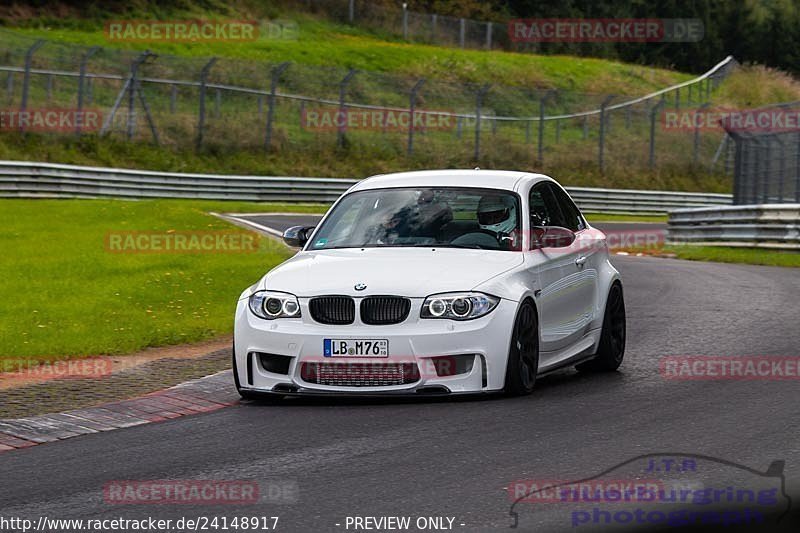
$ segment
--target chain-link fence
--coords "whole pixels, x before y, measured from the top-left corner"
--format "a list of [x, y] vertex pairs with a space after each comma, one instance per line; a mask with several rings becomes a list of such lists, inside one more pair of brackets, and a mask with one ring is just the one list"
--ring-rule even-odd
[[749, 111], [741, 117], [730, 117], [723, 122], [735, 146], [734, 185], [734, 204], [744, 205], [749, 204], [800, 203], [800, 102], [791, 102]]
[[371, 157], [414, 157], [440, 167], [473, 164], [517, 168], [560, 164], [576, 169], [591, 167], [630, 169], [699, 166], [709, 167], [728, 152], [722, 149], [723, 132], [668, 126], [666, 111], [683, 111], [707, 104], [714, 90], [737, 63], [730, 57], [701, 77], [639, 98], [532, 88], [401, 77], [381, 73], [296, 64], [248, 61], [239, 59], [181, 57], [38, 40], [7, 31], [0, 31], [0, 96], [7, 110], [30, 110], [47, 108], [96, 109], [103, 118], [95, 131], [77, 126], [71, 131], [58, 130], [59, 135], [96, 135], [186, 149], [226, 151], [233, 149], [275, 154], [295, 150], [311, 156], [345, 150]]
[[407, 3], [398, 3], [396, 7], [389, 7], [365, 0], [281, 0], [280, 3], [312, 13], [319, 14], [342, 23], [352, 24], [395, 35], [408, 41], [464, 48], [479, 49], [515, 50], [520, 48], [519, 44], [513, 43], [508, 36], [508, 23], [474, 20], [466, 18], [419, 12], [408, 9]]
[[[573, 55], [581, 52], [608, 53], [608, 43], [625, 42], [630, 46], [647, 42], [671, 43], [676, 42], [699, 43], [706, 33], [703, 21], [697, 18], [655, 18], [649, 15], [641, 18], [631, 18], [624, 16], [617, 18], [566, 17], [558, 18], [521, 18], [509, 19], [499, 14], [494, 17], [501, 20], [481, 20], [415, 11], [409, 7], [410, 2], [381, 3], [370, 0], [275, 0], [275, 4], [281, 5], [290, 12], [307, 12], [333, 21], [411, 42], [469, 49], [496, 50], [535, 53], [551, 52]], [[646, 23], [654, 25], [648, 32], [644, 31]], [[602, 8], [588, 12], [603, 12]], [[633, 12], [642, 11], [633, 6]]]

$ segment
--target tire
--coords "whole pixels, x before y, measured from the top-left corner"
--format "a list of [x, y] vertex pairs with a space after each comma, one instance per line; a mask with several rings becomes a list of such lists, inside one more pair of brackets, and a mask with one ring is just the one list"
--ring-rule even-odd
[[235, 346], [232, 349], [232, 367], [234, 379], [234, 383], [238, 393], [242, 399], [265, 403], [274, 403], [282, 399], [282, 396], [268, 393], [263, 393], [242, 389], [240, 384], [235, 354]]
[[619, 282], [615, 282], [610, 289], [606, 305], [600, 341], [596, 357], [591, 360], [576, 366], [578, 371], [603, 372], [608, 372], [617, 370], [624, 358], [626, 334], [626, 323], [624, 297], [622, 287]]
[[533, 392], [538, 371], [539, 351], [539, 339], [538, 322], [535, 308], [531, 302], [526, 300], [522, 304], [518, 310], [512, 334], [507, 364], [504, 389], [507, 394], [514, 396], [527, 395]]

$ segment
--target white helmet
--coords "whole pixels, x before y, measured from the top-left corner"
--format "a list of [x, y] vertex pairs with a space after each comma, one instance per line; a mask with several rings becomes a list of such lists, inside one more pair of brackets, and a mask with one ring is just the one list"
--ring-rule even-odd
[[481, 229], [490, 231], [500, 234], [509, 234], [515, 229], [517, 224], [516, 209], [515, 203], [511, 197], [498, 195], [484, 195], [479, 202], [477, 213], [478, 222]]

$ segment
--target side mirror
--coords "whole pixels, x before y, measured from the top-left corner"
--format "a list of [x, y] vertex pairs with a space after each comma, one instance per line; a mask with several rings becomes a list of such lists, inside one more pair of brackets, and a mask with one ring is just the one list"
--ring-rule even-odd
[[542, 227], [538, 226], [534, 226], [531, 233], [532, 237], [532, 249], [549, 248], [563, 248], [571, 246], [576, 239], [576, 234], [571, 230], [563, 227], [553, 226]]
[[313, 226], [294, 226], [287, 229], [283, 234], [283, 240], [288, 246], [295, 247], [303, 247], [307, 242], [315, 227]]

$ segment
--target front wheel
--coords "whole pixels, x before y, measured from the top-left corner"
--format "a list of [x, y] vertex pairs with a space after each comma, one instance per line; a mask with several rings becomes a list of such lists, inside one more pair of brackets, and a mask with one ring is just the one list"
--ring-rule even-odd
[[579, 371], [607, 372], [616, 370], [622, 363], [624, 355], [626, 339], [626, 318], [622, 286], [617, 282], [612, 285], [608, 297], [597, 356], [591, 360], [576, 366]]
[[538, 372], [539, 344], [538, 322], [535, 309], [529, 301], [525, 301], [520, 307], [513, 329], [507, 364], [505, 383], [505, 392], [511, 395], [526, 395], [532, 393]]

